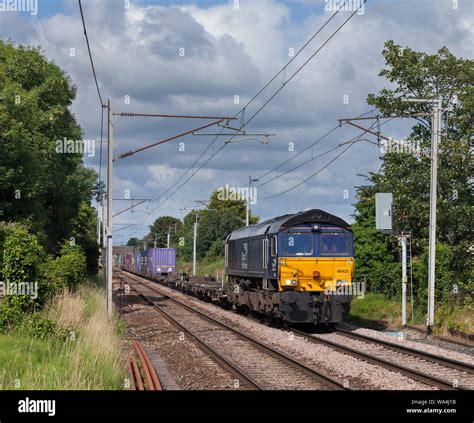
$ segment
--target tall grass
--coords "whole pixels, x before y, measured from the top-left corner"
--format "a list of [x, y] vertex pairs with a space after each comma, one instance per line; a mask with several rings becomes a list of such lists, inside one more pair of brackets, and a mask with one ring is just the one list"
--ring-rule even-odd
[[0, 389], [29, 389], [33, 390], [54, 389], [61, 390], [122, 389], [125, 376], [124, 366], [122, 358], [120, 327], [117, 318], [108, 319], [107, 315], [104, 291], [91, 285], [83, 285], [75, 292], [67, 291], [56, 297], [41, 313], [40, 317], [55, 321], [60, 327], [69, 329], [69, 338], [65, 341], [52, 338], [38, 339], [24, 331], [6, 335], [0, 335]]

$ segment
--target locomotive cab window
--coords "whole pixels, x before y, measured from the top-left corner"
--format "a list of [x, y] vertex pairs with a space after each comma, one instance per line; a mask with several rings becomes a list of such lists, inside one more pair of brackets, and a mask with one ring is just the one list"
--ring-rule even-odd
[[344, 232], [327, 232], [320, 234], [320, 249], [321, 255], [330, 256], [335, 256], [340, 255], [344, 256], [349, 254], [349, 244], [347, 236]]
[[313, 239], [312, 234], [306, 233], [287, 233], [284, 237], [284, 249], [286, 255], [299, 256], [311, 256], [313, 253]]

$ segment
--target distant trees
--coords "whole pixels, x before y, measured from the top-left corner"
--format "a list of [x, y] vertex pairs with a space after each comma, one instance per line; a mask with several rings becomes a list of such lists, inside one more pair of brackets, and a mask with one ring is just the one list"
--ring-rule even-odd
[[134, 246], [134, 247], [138, 245], [140, 241], [138, 238], [133, 237], [129, 239], [127, 243], [127, 246]]
[[0, 156], [0, 221], [11, 221], [20, 222], [30, 228], [49, 253], [57, 253], [62, 242], [74, 237], [87, 254], [89, 271], [94, 271], [96, 267], [97, 250], [95, 230], [96, 221], [94, 212], [90, 204], [93, 184], [96, 178], [94, 171], [83, 166], [81, 144], [82, 132], [69, 108], [76, 95], [76, 89], [66, 74], [57, 66], [42, 55], [39, 49], [21, 46], [16, 47], [11, 43], [0, 41], [0, 142], [2, 152]]
[[[430, 112], [430, 105], [401, 102], [400, 97], [433, 98], [441, 97], [443, 102], [442, 137], [438, 160], [437, 277], [437, 300], [447, 300], [455, 285], [459, 287], [472, 287], [474, 275], [472, 264], [472, 250], [474, 235], [474, 192], [471, 141], [474, 112], [474, 61], [457, 58], [446, 48], [440, 49], [437, 54], [430, 55], [399, 46], [392, 41], [387, 41], [382, 52], [387, 66], [379, 74], [386, 77], [394, 88], [381, 90], [378, 95], [369, 94], [368, 103], [375, 106], [385, 115]], [[367, 276], [370, 289], [391, 296], [399, 293], [401, 283], [398, 247], [395, 237], [382, 235], [375, 230], [375, 192], [392, 192], [394, 197], [394, 224], [396, 229], [412, 232], [413, 243], [415, 291], [421, 303], [425, 302], [427, 279], [427, 251], [429, 220], [429, 200], [430, 158], [426, 156], [417, 157], [407, 152], [388, 151], [383, 156], [380, 171], [369, 175], [369, 185], [358, 187], [354, 229], [357, 278]], [[412, 128], [410, 139], [429, 151], [431, 144], [431, 122], [429, 116], [417, 118], [418, 123]]]

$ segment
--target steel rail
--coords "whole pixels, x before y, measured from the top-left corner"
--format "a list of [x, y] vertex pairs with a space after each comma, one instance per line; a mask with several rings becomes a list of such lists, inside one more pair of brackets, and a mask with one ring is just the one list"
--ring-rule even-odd
[[407, 354], [448, 367], [468, 373], [474, 374], [474, 365], [456, 360], [448, 358], [439, 357], [434, 354], [405, 346], [396, 344], [387, 340], [378, 339], [358, 333], [355, 333], [345, 329], [337, 328], [337, 332], [350, 338], [370, 343], [375, 343], [402, 353]]
[[403, 374], [412, 379], [446, 390], [468, 390], [469, 388], [460, 385], [455, 388], [451, 382], [432, 375], [427, 374], [418, 370], [411, 368], [405, 366], [383, 358], [374, 356], [336, 342], [313, 336], [300, 330], [292, 329], [292, 332], [303, 338], [307, 339], [311, 342], [321, 344], [337, 350], [342, 353], [347, 354], [375, 365]]

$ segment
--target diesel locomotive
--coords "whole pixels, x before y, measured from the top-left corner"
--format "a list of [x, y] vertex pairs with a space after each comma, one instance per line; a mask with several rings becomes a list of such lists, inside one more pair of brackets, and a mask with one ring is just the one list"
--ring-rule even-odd
[[350, 290], [354, 273], [353, 235], [350, 225], [340, 218], [319, 209], [280, 216], [260, 223], [236, 230], [227, 237], [225, 245], [225, 266], [227, 281], [223, 288], [227, 304], [232, 304], [239, 310], [249, 310], [261, 313], [277, 320], [281, 320], [291, 323], [335, 324], [346, 319], [349, 313], [352, 296]]

